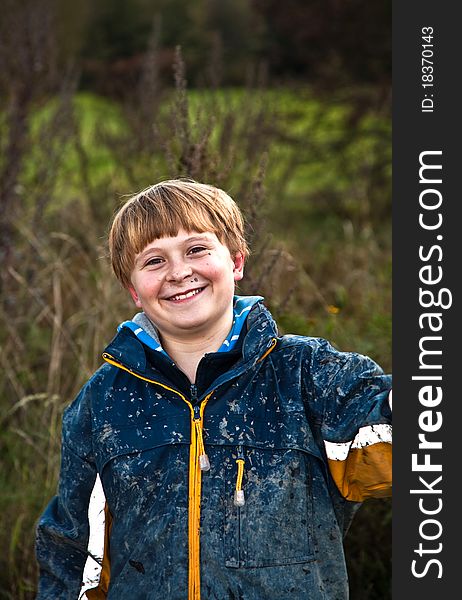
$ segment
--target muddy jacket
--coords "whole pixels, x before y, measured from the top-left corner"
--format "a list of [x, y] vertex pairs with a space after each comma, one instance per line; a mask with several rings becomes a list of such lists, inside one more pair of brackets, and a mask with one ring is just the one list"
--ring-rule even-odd
[[323, 339], [294, 336], [278, 337], [273, 319], [261, 303], [250, 312], [241, 359], [197, 398], [185, 396], [147, 360], [147, 350], [131, 331], [122, 328], [103, 354], [106, 362], [89, 381], [63, 417], [62, 467], [58, 494], [50, 503], [39, 521], [37, 551], [41, 572], [38, 600], [78, 599], [87, 552], [88, 530], [87, 507], [97, 472], [101, 478], [107, 502], [105, 556], [100, 586], [87, 595], [91, 598], [150, 600], [267, 600], [343, 600], [349, 597], [342, 539], [356, 507], [365, 497], [387, 495], [391, 486], [390, 410], [387, 399], [391, 381], [374, 362], [362, 355], [338, 352]]

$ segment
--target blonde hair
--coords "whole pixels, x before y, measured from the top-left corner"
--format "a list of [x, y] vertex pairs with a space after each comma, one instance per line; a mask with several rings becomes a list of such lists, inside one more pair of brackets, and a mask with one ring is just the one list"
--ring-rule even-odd
[[240, 210], [232, 198], [221, 189], [188, 179], [174, 179], [161, 182], [147, 188], [129, 198], [114, 215], [109, 235], [109, 246], [111, 262], [114, 273], [125, 288], [131, 286], [131, 275], [136, 255], [155, 239], [163, 237], [172, 237], [177, 235], [179, 230], [215, 233], [220, 242], [227, 246], [233, 258], [239, 251], [246, 258], [249, 252], [244, 233], [244, 221]]

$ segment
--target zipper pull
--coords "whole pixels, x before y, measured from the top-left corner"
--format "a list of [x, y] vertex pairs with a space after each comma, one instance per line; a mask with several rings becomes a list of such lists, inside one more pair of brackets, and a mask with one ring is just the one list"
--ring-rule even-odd
[[191, 402], [196, 405], [198, 397], [197, 387], [195, 384], [191, 384], [190, 388]]
[[203, 454], [199, 456], [199, 467], [201, 471], [209, 471], [211, 467], [210, 462], [207, 455]]
[[196, 428], [196, 432], [198, 453], [198, 457], [199, 467], [201, 471], [210, 471], [210, 462], [208, 457], [205, 452], [205, 449], [203, 441], [202, 428], [202, 423], [200, 415], [200, 408], [198, 404], [193, 407], [194, 413], [194, 423]]
[[242, 480], [243, 478], [245, 461], [242, 446], [238, 446], [237, 453], [238, 457], [236, 461], [238, 469], [236, 482], [236, 486], [234, 494], [234, 506], [241, 507], [245, 505], [245, 497], [244, 492], [242, 489]]

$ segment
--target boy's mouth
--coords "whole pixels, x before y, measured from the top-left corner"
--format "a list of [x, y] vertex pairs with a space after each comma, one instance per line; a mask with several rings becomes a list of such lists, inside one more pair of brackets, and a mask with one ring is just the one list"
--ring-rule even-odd
[[195, 296], [199, 294], [204, 290], [206, 286], [201, 287], [197, 288], [190, 290], [189, 290], [183, 293], [174, 295], [167, 298], [165, 299], [167, 300], [176, 302], [185, 300]]

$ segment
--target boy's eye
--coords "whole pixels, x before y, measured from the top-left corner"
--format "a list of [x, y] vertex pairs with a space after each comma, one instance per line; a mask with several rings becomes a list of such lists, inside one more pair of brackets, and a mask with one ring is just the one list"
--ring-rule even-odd
[[158, 257], [154, 257], [147, 260], [144, 266], [157, 266], [161, 264], [162, 264], [163, 261], [164, 260]]
[[195, 246], [189, 250], [189, 253], [192, 254], [196, 254], [206, 250], [207, 249], [203, 246]]

